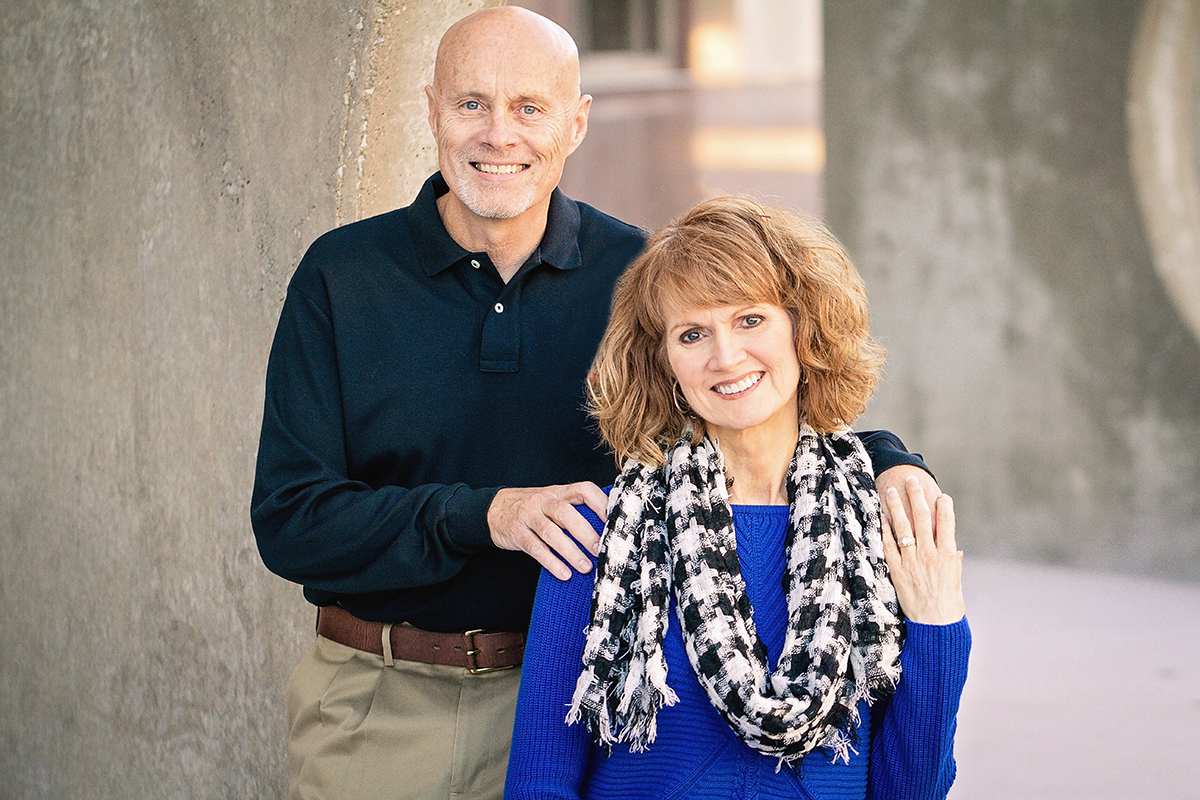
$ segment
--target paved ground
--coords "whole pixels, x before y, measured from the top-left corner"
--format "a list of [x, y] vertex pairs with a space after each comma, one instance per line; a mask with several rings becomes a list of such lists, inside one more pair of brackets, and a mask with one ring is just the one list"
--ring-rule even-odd
[[1062, 800], [1068, 798], [1095, 800], [1192, 800], [1200, 797], [1200, 586], [1062, 569], [969, 559], [964, 584], [974, 641], [970, 673], [960, 714], [956, 748], [960, 772], [950, 800]]

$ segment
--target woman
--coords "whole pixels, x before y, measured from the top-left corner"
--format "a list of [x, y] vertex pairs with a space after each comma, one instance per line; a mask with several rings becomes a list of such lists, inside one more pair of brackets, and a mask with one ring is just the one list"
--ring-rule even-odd
[[653, 237], [645, 252], [620, 281], [590, 382], [591, 404], [603, 437], [626, 466], [612, 489], [603, 537], [597, 570], [564, 583], [542, 575], [527, 649], [506, 791], [507, 798], [944, 798], [954, 778], [953, 734], [969, 649], [951, 500], [944, 494], [930, 510], [914, 478], [906, 487], [915, 522], [911, 526], [895, 489], [884, 499], [894, 526], [883, 521], [866, 451], [847, 426], [864, 410], [883, 357], [870, 340], [864, 286], [832, 236], [792, 215], [736, 197], [706, 201]]

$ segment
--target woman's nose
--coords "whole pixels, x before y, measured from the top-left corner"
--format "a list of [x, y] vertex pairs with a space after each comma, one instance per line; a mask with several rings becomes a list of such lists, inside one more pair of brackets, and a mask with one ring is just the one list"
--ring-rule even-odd
[[744, 352], [736, 337], [730, 331], [718, 331], [713, 337], [712, 341], [713, 345], [711, 355], [712, 365], [717, 369], [724, 370], [736, 366], [743, 358]]

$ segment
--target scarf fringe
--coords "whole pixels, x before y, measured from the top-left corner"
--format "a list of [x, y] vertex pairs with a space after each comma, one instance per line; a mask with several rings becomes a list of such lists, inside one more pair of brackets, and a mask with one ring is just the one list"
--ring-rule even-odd
[[[614, 744], [625, 743], [635, 752], [643, 752], [657, 737], [657, 711], [666, 706], [678, 704], [678, 696], [666, 683], [665, 663], [660, 676], [649, 681], [649, 692], [640, 687], [632, 694], [629, 690], [629, 681], [621, 701], [614, 704], [611, 695], [596, 697], [602, 690], [593, 667], [588, 667], [578, 681], [571, 706], [565, 719], [567, 725], [583, 723], [593, 732], [598, 743], [608, 749]], [[639, 696], [645, 701], [633, 704]]]

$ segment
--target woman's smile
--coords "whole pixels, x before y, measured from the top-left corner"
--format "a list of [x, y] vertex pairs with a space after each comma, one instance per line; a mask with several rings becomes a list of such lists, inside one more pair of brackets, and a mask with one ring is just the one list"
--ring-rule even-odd
[[713, 390], [722, 395], [729, 396], [744, 392], [757, 385], [765, 373], [761, 372], [756, 372], [734, 383], [720, 384], [713, 387]]

